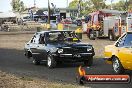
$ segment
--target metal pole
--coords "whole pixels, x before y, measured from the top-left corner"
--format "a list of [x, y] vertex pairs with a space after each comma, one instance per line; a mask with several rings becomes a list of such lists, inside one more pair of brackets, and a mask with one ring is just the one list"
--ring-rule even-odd
[[34, 0], [34, 7], [36, 7], [36, 0]]
[[79, 0], [78, 5], [78, 17], [80, 17], [81, 13], [81, 0]]
[[113, 0], [111, 0], [111, 11], [113, 8], [112, 4]]
[[50, 7], [49, 0], [48, 1], [48, 24], [50, 24]]
[[68, 7], [68, 0], [67, 1], [67, 9]]
[[126, 8], [126, 11], [128, 11], [128, 1], [126, 0], [126, 6], [125, 4]]

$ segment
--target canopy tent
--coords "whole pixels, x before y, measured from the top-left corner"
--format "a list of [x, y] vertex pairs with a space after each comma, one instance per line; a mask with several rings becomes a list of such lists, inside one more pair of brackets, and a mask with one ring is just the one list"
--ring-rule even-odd
[[127, 12], [125, 11], [112, 10], [106, 9], [102, 9], [91, 13], [88, 14], [90, 15], [101, 14], [99, 13], [104, 14], [105, 14], [109, 16], [110, 15], [114, 15], [127, 14]]
[[33, 15], [36, 16], [47, 16], [46, 13], [45, 15], [43, 10], [39, 10]]
[[104, 9], [100, 9], [102, 10], [98, 10], [104, 13], [105, 13], [118, 14], [116, 15], [120, 14], [124, 14], [128, 12], [125, 11], [121, 11], [115, 10]]
[[16, 14], [12, 12], [3, 12], [5, 13], [0, 13], [0, 18], [12, 18], [16, 17]]

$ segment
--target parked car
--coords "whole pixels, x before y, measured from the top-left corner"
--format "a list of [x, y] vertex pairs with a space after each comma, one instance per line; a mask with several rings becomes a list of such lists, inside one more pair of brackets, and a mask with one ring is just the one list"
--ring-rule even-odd
[[24, 17], [23, 18], [22, 20], [23, 22], [30, 21], [30, 17], [28, 16]]
[[82, 25], [82, 21], [80, 20], [76, 20], [76, 24], [77, 26], [81, 26]]
[[107, 62], [113, 64], [113, 68], [114, 72], [119, 74], [124, 72], [126, 70], [132, 70], [132, 32], [128, 32], [124, 34], [113, 44], [115, 45], [109, 45], [105, 47], [105, 56], [107, 60]]
[[38, 23], [46, 23], [48, 21], [44, 20], [40, 20], [42, 19], [38, 20]]
[[59, 24], [55, 21], [57, 20], [50, 20], [51, 29], [52, 28], [57, 28], [57, 24]]
[[67, 19], [64, 19], [64, 21], [63, 19], [61, 23], [66, 24], [72, 24], [72, 21]]
[[34, 35], [29, 42], [25, 44], [25, 55], [28, 59], [29, 58], [33, 57], [33, 63], [37, 65], [40, 64], [41, 61], [47, 61], [47, 66], [50, 68], [54, 68], [56, 65], [57, 64], [61, 62], [68, 62], [66, 61], [75, 62], [84, 62], [85, 65], [90, 66], [93, 64], [93, 56], [95, 55], [93, 46], [89, 44], [85, 44], [81, 43], [81, 42], [78, 38], [73, 31], [41, 31], [43, 32], [38, 32], [34, 34]]

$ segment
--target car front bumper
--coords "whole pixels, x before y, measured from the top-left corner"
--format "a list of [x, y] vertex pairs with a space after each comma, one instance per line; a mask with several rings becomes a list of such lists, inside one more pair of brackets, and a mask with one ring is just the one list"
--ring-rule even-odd
[[52, 54], [53, 56], [57, 58], [57, 60], [68, 61], [82, 61], [87, 60], [95, 55], [94, 53], [78, 53], [74, 54]]
[[94, 54], [90, 53], [78, 53], [76, 54], [61, 54], [58, 56], [63, 57], [72, 57], [75, 58], [73, 57], [78, 58], [89, 56], [92, 56]]

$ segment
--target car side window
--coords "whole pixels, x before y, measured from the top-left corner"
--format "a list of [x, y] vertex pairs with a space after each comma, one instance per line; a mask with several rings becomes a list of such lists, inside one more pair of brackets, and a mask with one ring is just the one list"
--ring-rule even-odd
[[35, 41], [36, 35], [34, 35], [31, 40], [31, 43], [34, 43]]
[[38, 34], [34, 35], [34, 36], [31, 41], [31, 43], [38, 44], [39, 42], [39, 34]]
[[39, 44], [39, 37], [41, 36], [37, 35], [36, 36], [36, 37], [34, 41], [35, 44]]
[[45, 35], [40, 34], [39, 43], [40, 44], [44, 44], [45, 42], [45, 38], [44, 40]]
[[126, 38], [124, 42], [124, 46], [132, 46], [132, 34], [127, 34]]

